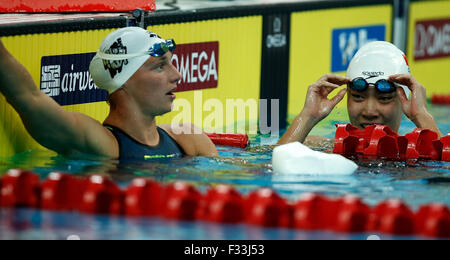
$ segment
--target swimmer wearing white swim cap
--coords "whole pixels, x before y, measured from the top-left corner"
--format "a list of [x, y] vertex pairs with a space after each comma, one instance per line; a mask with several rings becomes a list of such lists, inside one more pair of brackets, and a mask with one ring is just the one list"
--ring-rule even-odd
[[109, 114], [103, 124], [84, 114], [65, 110], [51, 98], [39, 90], [28, 71], [11, 55], [0, 40], [0, 91], [20, 115], [29, 133], [42, 145], [63, 155], [89, 154], [112, 158], [142, 159], [157, 158], [172, 158], [186, 155], [197, 156], [218, 156], [216, 148], [207, 135], [200, 130], [193, 131], [194, 124], [183, 124], [178, 126], [164, 125], [157, 126], [155, 118], [171, 111], [175, 97], [174, 91], [181, 76], [171, 62], [172, 52], [176, 49], [175, 40], [165, 40], [156, 34], [138, 27], [127, 27], [112, 32], [104, 39], [90, 65], [90, 73], [97, 86], [108, 91], [110, 108]]
[[[380, 41], [367, 43], [358, 51], [350, 62], [347, 72], [347, 77], [331, 74], [324, 75], [316, 82], [309, 86], [304, 107], [302, 111], [296, 118], [284, 136], [280, 139], [279, 144], [284, 144], [297, 141], [311, 144], [325, 141], [325, 138], [313, 136], [306, 138], [315, 125], [328, 116], [336, 105], [343, 100], [347, 93], [347, 109], [351, 124], [361, 129], [374, 124], [386, 125], [398, 133], [403, 113], [419, 128], [426, 128], [434, 131], [443, 136], [434, 119], [427, 109], [426, 104], [426, 89], [411, 75], [407, 59], [404, 53], [391, 43]], [[342, 89], [332, 98], [327, 97], [344, 84], [348, 87]]]

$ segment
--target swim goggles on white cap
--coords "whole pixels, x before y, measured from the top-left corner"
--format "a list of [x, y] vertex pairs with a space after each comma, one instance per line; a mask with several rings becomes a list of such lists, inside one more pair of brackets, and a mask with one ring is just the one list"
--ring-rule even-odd
[[169, 39], [164, 42], [156, 43], [151, 46], [147, 51], [128, 54], [111, 54], [103, 52], [99, 50], [97, 53], [97, 56], [105, 60], [123, 60], [145, 55], [149, 55], [155, 57], [160, 57], [162, 56], [169, 51], [172, 52], [176, 50], [176, 44], [174, 40], [173, 39]]
[[[395, 91], [396, 89], [395, 84], [384, 79], [382, 79], [377, 81], [377, 82], [373, 84], [378, 91], [382, 93], [390, 93]], [[371, 84], [368, 83], [364, 78], [360, 77], [354, 79], [347, 85], [352, 89], [361, 92], [366, 90]]]

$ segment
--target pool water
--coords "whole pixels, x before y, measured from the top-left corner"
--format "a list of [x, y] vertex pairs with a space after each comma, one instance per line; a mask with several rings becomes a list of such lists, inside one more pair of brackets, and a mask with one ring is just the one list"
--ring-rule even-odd
[[[417, 210], [420, 205], [432, 202], [440, 202], [450, 206], [450, 163], [433, 161], [410, 161], [406, 162], [377, 160], [360, 160], [356, 162], [360, 167], [352, 176], [328, 176], [280, 175], [271, 171], [272, 146], [278, 139], [260, 135], [251, 137], [251, 146], [245, 149], [225, 147], [218, 147], [220, 158], [193, 157], [173, 160], [170, 164], [158, 163], [118, 164], [114, 161], [102, 161], [86, 159], [66, 159], [51, 152], [34, 150], [11, 157], [0, 159], [0, 173], [12, 168], [30, 169], [45, 178], [51, 171], [61, 171], [80, 176], [86, 176], [93, 173], [106, 173], [122, 187], [126, 187], [134, 177], [149, 177], [165, 184], [181, 180], [194, 185], [203, 193], [211, 186], [217, 184], [230, 184], [244, 194], [261, 187], [272, 188], [289, 201], [296, 201], [304, 192], [314, 192], [330, 196], [341, 196], [347, 194], [354, 194], [362, 198], [365, 203], [373, 206], [380, 202], [389, 198], [400, 198], [413, 210]], [[67, 239], [70, 235], [84, 239], [365, 239], [371, 234], [344, 234], [329, 232], [308, 232], [279, 228], [264, 228], [246, 225], [225, 225], [202, 222], [169, 221], [159, 218], [131, 218], [116, 216], [89, 215], [72, 212], [54, 212], [29, 209], [0, 209], [0, 239]], [[338, 111], [330, 117], [339, 121], [328, 120], [321, 123], [312, 133], [333, 138], [335, 129], [334, 123], [345, 121], [343, 111]], [[449, 106], [431, 106], [430, 109], [443, 133], [450, 132]], [[405, 119], [399, 134], [405, 134], [414, 130], [414, 125]], [[396, 238], [416, 239], [420, 237], [397, 237], [377, 234], [381, 239]], [[320, 146], [313, 147], [317, 150], [326, 150], [332, 148]]]

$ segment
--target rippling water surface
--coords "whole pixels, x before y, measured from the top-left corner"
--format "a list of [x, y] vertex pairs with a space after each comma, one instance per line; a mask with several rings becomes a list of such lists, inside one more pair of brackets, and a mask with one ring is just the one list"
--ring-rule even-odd
[[[252, 145], [245, 149], [218, 147], [220, 158], [195, 157], [172, 160], [169, 164], [161, 163], [118, 164], [114, 161], [100, 161], [92, 159], [68, 159], [50, 152], [33, 150], [8, 158], [0, 158], [0, 173], [10, 168], [28, 169], [40, 174], [44, 178], [52, 171], [68, 172], [80, 176], [86, 176], [93, 173], [107, 174], [120, 185], [125, 188], [133, 178], [140, 176], [149, 177], [166, 184], [181, 180], [192, 184], [202, 191], [213, 185], [220, 183], [232, 185], [245, 194], [260, 187], [270, 187], [290, 201], [296, 201], [304, 192], [316, 192], [331, 196], [340, 196], [346, 194], [355, 194], [362, 198], [368, 205], [374, 205], [388, 198], [400, 198], [416, 211], [420, 205], [431, 202], [442, 202], [450, 207], [450, 162], [416, 161], [356, 160], [359, 167], [356, 173], [350, 176], [324, 176], [282, 175], [272, 172], [271, 161], [273, 146], [277, 139], [259, 135], [251, 137]], [[114, 233], [111, 228], [121, 229], [120, 225], [125, 225], [128, 229], [138, 228], [134, 225], [143, 225], [152, 230], [151, 237], [149, 233], [139, 234], [117, 233], [118, 238], [171, 238], [171, 236], [162, 236], [152, 221], [162, 220], [135, 220], [134, 224], [115, 223], [118, 227], [111, 226], [91, 216], [89, 222], [101, 231], [101, 227]], [[53, 237], [39, 226], [31, 232], [27, 227], [24, 232], [3, 223], [9, 213], [16, 220], [22, 218], [7, 210], [1, 210], [0, 238], [32, 238], [39, 235], [49, 238], [62, 238], [57, 235]], [[284, 239], [297, 238], [316, 238], [314, 233], [303, 234], [295, 233], [282, 236], [271, 236], [271, 231], [258, 231], [242, 234], [242, 229], [249, 230], [239, 225], [234, 227], [235, 231], [217, 231], [217, 239], [240, 239], [257, 238], [255, 234], [261, 234], [260, 238], [280, 238]], [[449, 107], [433, 106], [431, 111], [443, 132], [450, 132]], [[213, 233], [202, 233], [203, 228], [198, 228], [198, 224], [186, 223], [182, 228], [177, 224], [167, 224], [161, 225], [167, 228], [171, 227], [180, 234], [174, 238], [189, 238], [182, 235], [192, 229], [196, 230], [200, 239], [209, 238]], [[329, 120], [321, 123], [311, 134], [333, 137], [335, 128], [334, 123], [346, 120], [343, 113], [337, 112], [338, 121]], [[405, 134], [413, 130], [415, 125], [405, 119], [399, 134]], [[320, 151], [332, 149], [319, 144], [312, 148]], [[65, 237], [60, 228], [56, 227], [51, 231]], [[88, 238], [104, 238], [94, 232]], [[68, 220], [73, 217], [74, 213], [61, 218]], [[68, 230], [76, 229], [76, 225], [67, 227], [63, 225]], [[32, 220], [30, 226], [35, 227]], [[88, 216], [77, 217], [82, 219]]]

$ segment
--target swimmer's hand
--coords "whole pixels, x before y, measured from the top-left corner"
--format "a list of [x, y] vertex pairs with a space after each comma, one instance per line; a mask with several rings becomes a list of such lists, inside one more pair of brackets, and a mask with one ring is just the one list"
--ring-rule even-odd
[[334, 108], [344, 97], [346, 93], [346, 88], [340, 90], [336, 96], [330, 99], [328, 98], [329, 94], [341, 86], [350, 82], [350, 79], [342, 76], [331, 74], [326, 74], [317, 81], [309, 86], [304, 107], [301, 113], [305, 117], [314, 121], [314, 124], [316, 124], [329, 115]]
[[297, 116], [288, 129], [278, 142], [278, 144], [285, 144], [297, 141], [303, 143], [313, 127], [323, 119], [328, 116], [333, 109], [344, 97], [346, 93], [346, 88], [340, 90], [336, 96], [330, 99], [327, 98], [329, 94], [342, 85], [349, 83], [350, 79], [338, 75], [328, 74], [323, 76], [316, 82], [309, 86], [304, 107], [301, 113]]
[[397, 95], [398, 95], [402, 105], [402, 109], [404, 113], [418, 128], [422, 128], [429, 129], [438, 133], [441, 138], [442, 134], [436, 124], [433, 117], [428, 111], [427, 107], [427, 103], [426, 90], [424, 86], [415, 79], [412, 75], [404, 74], [390, 76], [388, 80], [408, 87], [411, 91], [411, 98], [409, 101], [404, 90], [402, 87], [397, 87]]

